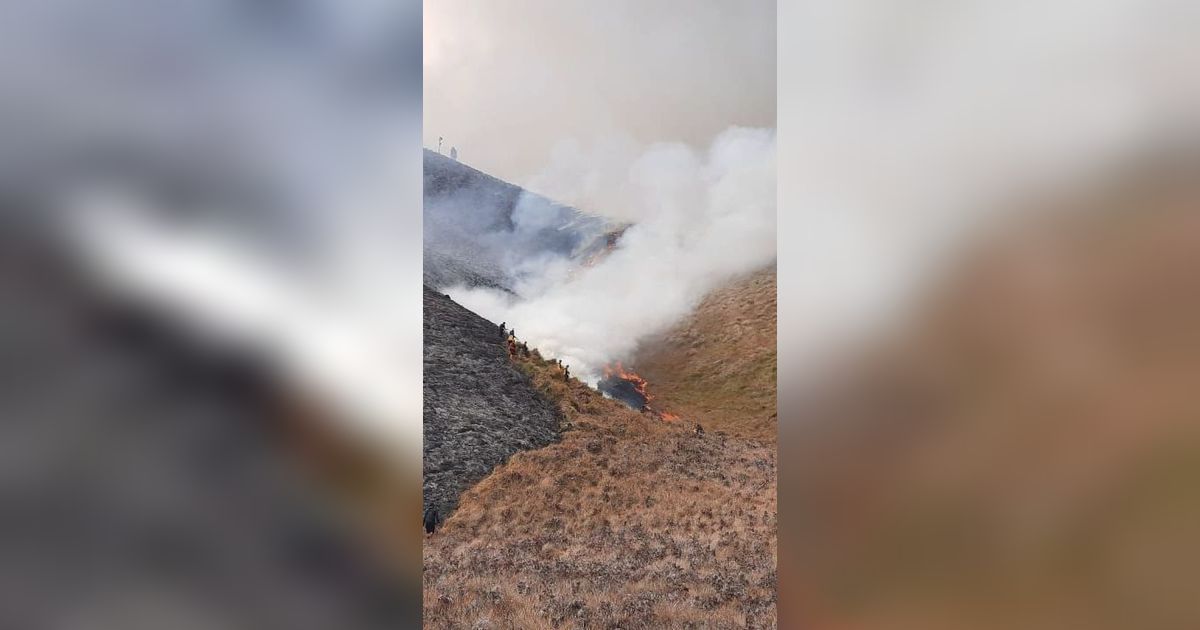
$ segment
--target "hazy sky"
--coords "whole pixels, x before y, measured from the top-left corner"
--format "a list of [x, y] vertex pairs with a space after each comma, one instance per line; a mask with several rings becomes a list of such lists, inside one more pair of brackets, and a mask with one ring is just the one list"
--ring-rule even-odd
[[431, 0], [424, 5], [424, 145], [435, 148], [439, 135], [446, 138], [445, 150], [457, 145], [462, 161], [509, 180], [522, 184], [545, 167], [555, 146], [570, 139], [586, 144], [618, 138], [640, 144], [662, 141], [682, 141], [702, 149], [729, 126], [775, 127], [776, 13], [775, 0], [657, 0], [651, 3], [640, 0], [517, 0], [506, 2], [472, 2], [468, 0]]

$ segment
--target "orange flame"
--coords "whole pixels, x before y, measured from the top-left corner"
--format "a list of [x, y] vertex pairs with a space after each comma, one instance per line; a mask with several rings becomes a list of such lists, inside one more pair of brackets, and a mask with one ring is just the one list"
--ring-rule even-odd
[[661, 420], [670, 422], [681, 420], [678, 415], [654, 409], [650, 404], [654, 397], [649, 393], [647, 380], [634, 372], [625, 369], [620, 361], [604, 367], [604, 378], [616, 377], [632, 384], [635, 390], [643, 398], [645, 402], [642, 410], [650, 413]]
[[646, 390], [647, 382], [643, 377], [633, 372], [625, 370], [621, 362], [604, 367], [604, 374], [605, 378], [616, 377], [633, 384], [634, 388], [648, 403], [652, 397]]

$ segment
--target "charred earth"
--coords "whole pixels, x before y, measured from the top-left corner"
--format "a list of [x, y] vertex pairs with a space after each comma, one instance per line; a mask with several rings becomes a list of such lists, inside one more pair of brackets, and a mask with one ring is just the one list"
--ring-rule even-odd
[[535, 391], [528, 377], [510, 362], [500, 327], [455, 303], [446, 296], [426, 286], [424, 290], [424, 410], [423, 487], [425, 508], [435, 508], [444, 519], [457, 507], [460, 494], [517, 451], [545, 446], [557, 439], [560, 422], [559, 412]]

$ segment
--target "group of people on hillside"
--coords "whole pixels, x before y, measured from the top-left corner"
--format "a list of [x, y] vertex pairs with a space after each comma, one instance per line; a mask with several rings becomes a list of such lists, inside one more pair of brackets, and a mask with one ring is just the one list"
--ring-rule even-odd
[[[517, 341], [515, 334], [515, 329], [506, 329], [506, 322], [501, 322], [499, 326], [501, 337], [506, 340], [510, 357], [515, 358], [519, 355], [526, 357], [530, 356], [530, 352], [526, 343]], [[433, 534], [443, 520], [435, 506], [430, 506], [425, 508], [423, 515], [423, 524], [424, 530], [427, 535]], [[564, 381], [570, 381], [569, 366], [563, 364], [561, 359], [555, 359], [551, 362], [562, 368]], [[696, 422], [692, 430], [695, 436], [704, 436], [704, 428]], [[644, 410], [649, 410], [648, 404]]]
[[[531, 353], [526, 342], [518, 342], [515, 333], [515, 327], [511, 329], [506, 328], [506, 322], [501, 322], [499, 325], [501, 335], [506, 341], [510, 357], [515, 358], [519, 355], [523, 357], [529, 357]], [[560, 359], [553, 360], [559, 367], [563, 369], [563, 381], [570, 381], [569, 366], [564, 365]]]

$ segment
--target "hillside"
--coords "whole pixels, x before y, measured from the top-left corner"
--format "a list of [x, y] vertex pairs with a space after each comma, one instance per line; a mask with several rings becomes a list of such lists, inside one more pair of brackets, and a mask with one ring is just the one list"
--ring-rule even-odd
[[804, 398], [792, 433], [787, 482], [793, 574], [786, 583], [806, 585], [784, 599], [796, 603], [791, 617], [806, 626], [902, 629], [1200, 628], [1196, 532], [1200, 530], [1200, 401], [1195, 390], [1200, 367], [1200, 213], [1196, 212], [1200, 191], [1191, 159], [1183, 170], [1156, 163], [1142, 178], [1115, 178], [1095, 190], [1055, 201], [1055, 212], [982, 242], [902, 331], [857, 360], [831, 389]]
[[432, 151], [424, 150], [424, 206], [423, 210], [424, 252], [424, 283], [436, 289], [460, 285], [485, 287], [512, 291], [520, 280], [522, 263], [528, 260], [556, 256], [582, 262], [604, 249], [609, 233], [621, 228], [603, 219], [553, 201]]
[[512, 365], [498, 326], [482, 318], [426, 286], [424, 290], [424, 400], [423, 483], [424, 505], [435, 507], [443, 517], [453, 512], [463, 491], [517, 451], [544, 446], [557, 438], [560, 421], [559, 411], [535, 392], [528, 376]]
[[[703, 421], [708, 432], [652, 411], [636, 411], [565, 375], [558, 363], [534, 350], [509, 356], [497, 326], [468, 312], [437, 291], [456, 283], [518, 291], [522, 263], [558, 256], [582, 266], [594, 264], [617, 244], [624, 228], [549, 201], [439, 155], [426, 152], [426, 420], [426, 499], [450, 517], [424, 544], [424, 624], [430, 628], [494, 627], [767, 628], [776, 626], [776, 466], [774, 424], [774, 273], [755, 275], [735, 294], [713, 296], [683, 337], [664, 339], [661, 366], [675, 358], [698, 363], [697, 372], [663, 372], [662, 397]], [[737, 353], [736, 382], [713, 392], [714, 379], [729, 380], [722, 354]]]
[[94, 627], [127, 628], [251, 627], [267, 629], [396, 628], [415, 616], [416, 606], [403, 600], [403, 585], [341, 508], [341, 497], [316, 480], [315, 463], [290, 447], [301, 424], [286, 422], [276, 403], [286, 394], [274, 374], [252, 355], [199, 339], [162, 311], [98, 291], [94, 281], [55, 240], [6, 223], [0, 233], [0, 292], [5, 306], [0, 331], [0, 356], [5, 359], [0, 437], [4, 450], [0, 502], [5, 506], [4, 533], [0, 538], [0, 580], [5, 584], [0, 628]]
[[666, 333], [647, 341], [632, 364], [633, 369], [647, 380], [656, 407], [701, 424], [708, 429], [725, 431], [731, 435], [774, 440], [776, 432], [776, 269], [772, 266], [737, 279], [707, 296], [690, 316]]
[[773, 442], [729, 437], [712, 432], [696, 436], [685, 422], [665, 422], [609, 399], [575, 379], [564, 381], [561, 368], [536, 353], [514, 359], [544, 398], [555, 403], [567, 420], [561, 441], [541, 449], [519, 452], [463, 495], [458, 511], [424, 546], [424, 621], [427, 628], [488, 627], [536, 628], [567, 627], [657, 627], [766, 628], [775, 626], [776, 459]]

